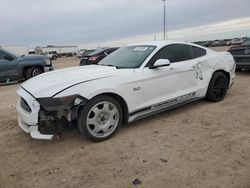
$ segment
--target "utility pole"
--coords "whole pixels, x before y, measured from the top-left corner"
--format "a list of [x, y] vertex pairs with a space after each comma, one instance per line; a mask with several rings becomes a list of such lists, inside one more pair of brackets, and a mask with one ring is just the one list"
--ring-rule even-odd
[[166, 0], [162, 0], [163, 2], [163, 40], [166, 40]]

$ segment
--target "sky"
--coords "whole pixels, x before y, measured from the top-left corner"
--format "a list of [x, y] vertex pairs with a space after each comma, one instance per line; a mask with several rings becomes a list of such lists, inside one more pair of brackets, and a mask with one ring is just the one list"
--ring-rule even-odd
[[[0, 0], [1, 9], [0, 14], [0, 45], [27, 45], [31, 46], [52, 45], [78, 45], [82, 47], [111, 46], [120, 46], [129, 43], [156, 39], [162, 41], [163, 19], [163, 4], [162, 0], [63, 0], [44, 0], [40, 1], [32, 0]], [[250, 0], [166, 0], [166, 4], [168, 39], [172, 39], [188, 41], [192, 41], [223, 38], [250, 36]]]

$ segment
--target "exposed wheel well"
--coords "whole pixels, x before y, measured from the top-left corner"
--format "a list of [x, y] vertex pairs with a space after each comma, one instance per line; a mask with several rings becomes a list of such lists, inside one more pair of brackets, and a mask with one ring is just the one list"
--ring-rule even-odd
[[[111, 97], [117, 101], [121, 106], [123, 114], [123, 122], [126, 123], [128, 122], [128, 107], [126, 102], [120, 95], [113, 93], [104, 93], [100, 94], [94, 97], [102, 96], [103, 95]], [[79, 108], [77, 114], [78, 116], [80, 111], [80, 110], [85, 107], [83, 106]]]

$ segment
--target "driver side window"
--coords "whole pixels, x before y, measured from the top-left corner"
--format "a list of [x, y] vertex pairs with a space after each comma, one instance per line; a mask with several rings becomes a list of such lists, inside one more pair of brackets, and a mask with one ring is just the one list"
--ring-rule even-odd
[[14, 58], [2, 51], [0, 51], [0, 61], [6, 60], [4, 61], [8, 60], [6, 61], [12, 61], [13, 59]]
[[6, 60], [5, 59], [6, 54], [1, 51], [0, 52], [0, 61], [2, 60]]
[[153, 65], [158, 59], [167, 59], [172, 63], [188, 60], [192, 59], [193, 57], [193, 53], [192, 48], [190, 45], [180, 44], [173, 44], [168, 46], [167, 46], [161, 49], [150, 61], [148, 65], [149, 66]]

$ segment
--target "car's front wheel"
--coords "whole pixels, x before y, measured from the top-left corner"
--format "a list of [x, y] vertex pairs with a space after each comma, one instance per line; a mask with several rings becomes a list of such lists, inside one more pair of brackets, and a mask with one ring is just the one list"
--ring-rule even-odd
[[223, 100], [227, 92], [229, 83], [227, 76], [222, 72], [215, 72], [212, 77], [210, 81], [206, 96], [206, 99], [213, 102], [218, 102]]
[[90, 140], [98, 142], [106, 140], [113, 136], [119, 129], [121, 125], [122, 121], [122, 110], [120, 105], [117, 101], [112, 98], [108, 96], [98, 96], [93, 99], [89, 102], [86, 105], [80, 112], [78, 119], [78, 127], [82, 135], [84, 135]]
[[31, 78], [39, 75], [43, 73], [43, 70], [41, 68], [37, 67], [32, 67], [28, 69], [26, 73], [26, 79], [30, 79]]

